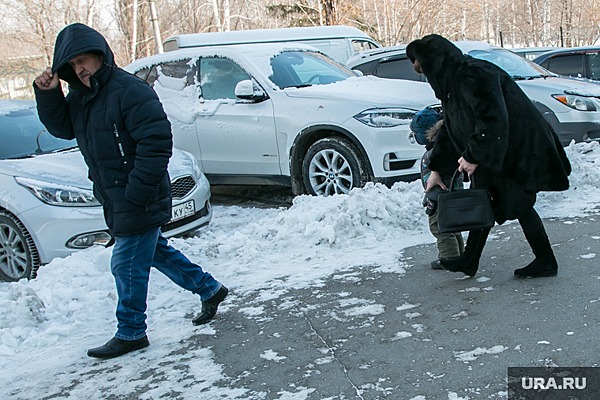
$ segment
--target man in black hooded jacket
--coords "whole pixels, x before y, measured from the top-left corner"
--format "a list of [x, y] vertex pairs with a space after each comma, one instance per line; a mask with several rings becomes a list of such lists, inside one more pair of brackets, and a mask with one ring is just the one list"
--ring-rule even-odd
[[[459, 159], [453, 161], [458, 169], [476, 177], [477, 186], [487, 189], [490, 193], [496, 222], [502, 225], [506, 220], [517, 219], [536, 258], [526, 266], [513, 272], [518, 277], [532, 277], [553, 276], [557, 275], [558, 265], [542, 222], [534, 207], [537, 193], [541, 191], [559, 191], [568, 189], [571, 166], [555, 132], [521, 89], [505, 71], [490, 62], [473, 58], [467, 55], [446, 39], [433, 33], [410, 43], [407, 47], [406, 52], [416, 72], [425, 74], [436, 95], [442, 102], [446, 130], [436, 140], [430, 159], [430, 167], [434, 172], [448, 165], [448, 155], [459, 154]], [[445, 263], [446, 269], [462, 272], [471, 276], [475, 275], [489, 230], [470, 231], [465, 251], [461, 257]], [[438, 174], [433, 173], [428, 182], [427, 191], [437, 184], [444, 187]]]
[[[65, 139], [76, 139], [89, 170], [89, 176], [93, 183], [94, 194], [103, 206], [106, 223], [115, 239], [110, 269], [114, 276], [118, 295], [116, 315], [118, 322], [116, 335], [104, 345], [87, 351], [90, 357], [110, 358], [147, 347], [149, 343], [146, 334], [146, 303], [150, 268], [154, 266], [181, 287], [199, 295], [202, 302], [202, 311], [192, 322], [197, 325], [209, 322], [215, 315], [219, 304], [227, 295], [228, 289], [170, 245], [160, 232], [160, 227], [171, 219], [171, 201], [170, 180], [167, 169], [172, 150], [172, 138], [171, 127], [155, 92], [143, 81], [117, 67], [113, 53], [102, 35], [86, 25], [75, 23], [64, 28], [57, 36], [52, 66], [35, 78], [34, 87], [40, 119], [52, 135]], [[64, 96], [59, 79], [69, 83], [69, 94]]]

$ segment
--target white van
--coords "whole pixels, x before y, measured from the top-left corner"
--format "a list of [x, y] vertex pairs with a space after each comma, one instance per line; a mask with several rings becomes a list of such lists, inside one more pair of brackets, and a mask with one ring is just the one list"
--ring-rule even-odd
[[255, 43], [296, 42], [310, 45], [320, 50], [335, 60], [344, 64], [353, 54], [362, 51], [378, 48], [382, 46], [358, 28], [347, 26], [319, 26], [317, 27], [305, 27], [230, 31], [224, 32], [214, 32], [176, 35], [166, 39], [163, 45], [165, 51], [171, 51], [184, 48]]

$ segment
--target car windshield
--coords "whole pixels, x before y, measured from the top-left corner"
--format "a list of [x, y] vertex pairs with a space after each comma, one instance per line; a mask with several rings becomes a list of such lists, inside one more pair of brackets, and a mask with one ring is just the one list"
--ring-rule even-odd
[[0, 159], [9, 159], [24, 158], [39, 154], [50, 153], [77, 147], [76, 141], [59, 139], [48, 133], [44, 126], [40, 121], [36, 113], [35, 108], [29, 108], [11, 112], [4, 115], [0, 115]]
[[345, 80], [357, 74], [321, 53], [305, 51], [285, 51], [280, 53], [271, 59], [271, 65], [273, 74], [268, 78], [281, 89], [292, 87], [305, 87], [315, 85], [322, 85]]
[[554, 75], [540, 66], [516, 54], [504, 49], [494, 49], [490, 51], [478, 50], [469, 51], [469, 55], [475, 58], [486, 60], [495, 64], [506, 71], [514, 79], [530, 79]]

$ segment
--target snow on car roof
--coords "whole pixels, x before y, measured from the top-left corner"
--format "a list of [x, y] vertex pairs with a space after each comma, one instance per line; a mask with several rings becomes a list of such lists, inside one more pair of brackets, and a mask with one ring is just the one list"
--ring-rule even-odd
[[151, 67], [160, 62], [175, 61], [198, 57], [201, 55], [205, 57], [216, 56], [221, 56], [235, 58], [235, 55], [242, 54], [249, 62], [261, 61], [265, 62], [265, 65], [254, 64], [259, 68], [267, 71], [271, 68], [269, 62], [272, 57], [284, 51], [312, 51], [322, 53], [321, 51], [312, 46], [299, 43], [260, 43], [256, 44], [249, 44], [231, 45], [191, 48], [178, 50], [155, 55], [136, 60], [124, 68], [133, 73], [142, 69]]

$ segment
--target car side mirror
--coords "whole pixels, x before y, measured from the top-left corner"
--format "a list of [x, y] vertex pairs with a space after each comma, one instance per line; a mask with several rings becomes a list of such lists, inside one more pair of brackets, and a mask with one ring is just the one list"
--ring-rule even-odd
[[241, 99], [248, 100], [262, 101], [266, 99], [267, 95], [261, 90], [256, 90], [252, 81], [253, 80], [242, 80], [236, 84], [234, 92], [236, 96]]
[[352, 70], [356, 75], [356, 76], [360, 77], [364, 76], [364, 74], [361, 70], [355, 69], [357, 70]]

